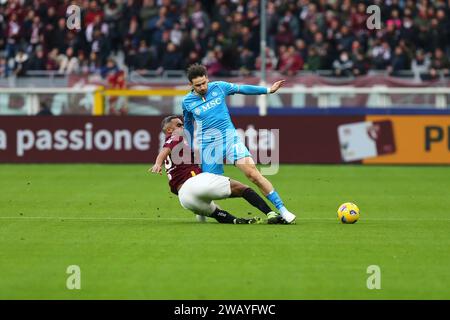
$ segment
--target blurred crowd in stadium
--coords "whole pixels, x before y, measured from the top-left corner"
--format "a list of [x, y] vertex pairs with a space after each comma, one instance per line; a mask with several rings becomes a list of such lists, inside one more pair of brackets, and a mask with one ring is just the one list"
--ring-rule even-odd
[[[183, 70], [194, 61], [207, 65], [212, 76], [229, 75], [231, 70], [238, 70], [244, 75], [260, 67], [259, 48], [260, 38], [260, 4], [258, 0], [214, 0], [206, 1], [184, 0], [0, 0], [0, 75], [4, 77], [9, 75], [24, 76], [31, 70], [51, 70], [63, 74], [98, 74], [104, 77], [121, 69], [143, 71]], [[406, 70], [422, 73], [432, 78], [440, 74], [449, 75], [450, 63], [450, 0], [381, 0], [363, 1], [341, 0], [267, 0], [267, 68], [288, 75], [294, 75], [301, 70], [332, 70], [335, 76], [355, 76], [367, 74], [371, 70], [384, 70], [391, 75], [399, 75]], [[72, 3], [81, 7], [82, 30], [69, 30], [66, 25], [67, 9]], [[381, 30], [369, 30], [366, 25], [367, 18], [366, 7], [373, 4], [381, 6]]]

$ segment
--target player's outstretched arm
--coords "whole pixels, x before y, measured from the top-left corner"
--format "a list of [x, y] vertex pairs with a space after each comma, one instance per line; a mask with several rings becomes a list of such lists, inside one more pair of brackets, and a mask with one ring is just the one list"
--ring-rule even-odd
[[166, 147], [164, 147], [160, 152], [157, 157], [155, 161], [155, 163], [152, 168], [149, 169], [148, 172], [162, 174], [162, 166], [163, 162], [171, 152], [171, 149]]
[[274, 93], [282, 86], [285, 81], [286, 80], [280, 80], [276, 82], [269, 88], [263, 86], [247, 85], [232, 85], [232, 86], [229, 91], [231, 91], [230, 94], [237, 93], [247, 95], [254, 95], [269, 94]]

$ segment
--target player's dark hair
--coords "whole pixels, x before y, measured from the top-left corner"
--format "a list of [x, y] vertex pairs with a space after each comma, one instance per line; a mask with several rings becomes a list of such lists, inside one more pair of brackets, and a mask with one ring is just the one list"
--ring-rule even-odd
[[180, 117], [176, 115], [171, 115], [164, 118], [161, 123], [161, 128], [164, 133], [166, 132], [167, 126], [173, 119], [179, 119]]
[[197, 63], [190, 65], [187, 70], [187, 76], [190, 82], [192, 82], [192, 80], [198, 77], [207, 76], [207, 70], [205, 66]]

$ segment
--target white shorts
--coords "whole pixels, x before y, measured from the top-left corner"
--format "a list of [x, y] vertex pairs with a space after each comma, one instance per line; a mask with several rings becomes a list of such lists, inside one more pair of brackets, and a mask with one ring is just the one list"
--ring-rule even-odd
[[216, 200], [228, 198], [231, 194], [230, 179], [221, 175], [203, 172], [187, 180], [178, 191], [178, 195], [180, 203], [184, 208], [192, 211], [197, 214], [208, 216], [216, 210], [217, 206], [212, 200]]

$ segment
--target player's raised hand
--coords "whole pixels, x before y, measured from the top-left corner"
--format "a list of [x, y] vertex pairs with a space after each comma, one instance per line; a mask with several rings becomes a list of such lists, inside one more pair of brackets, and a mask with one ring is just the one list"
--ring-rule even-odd
[[285, 81], [286, 80], [280, 80], [276, 82], [271, 86], [270, 91], [270, 93], [274, 93], [282, 86]]
[[148, 170], [149, 172], [154, 173], [160, 173], [158, 174], [162, 175], [162, 167], [160, 165], [156, 164], [152, 166], [152, 168]]

